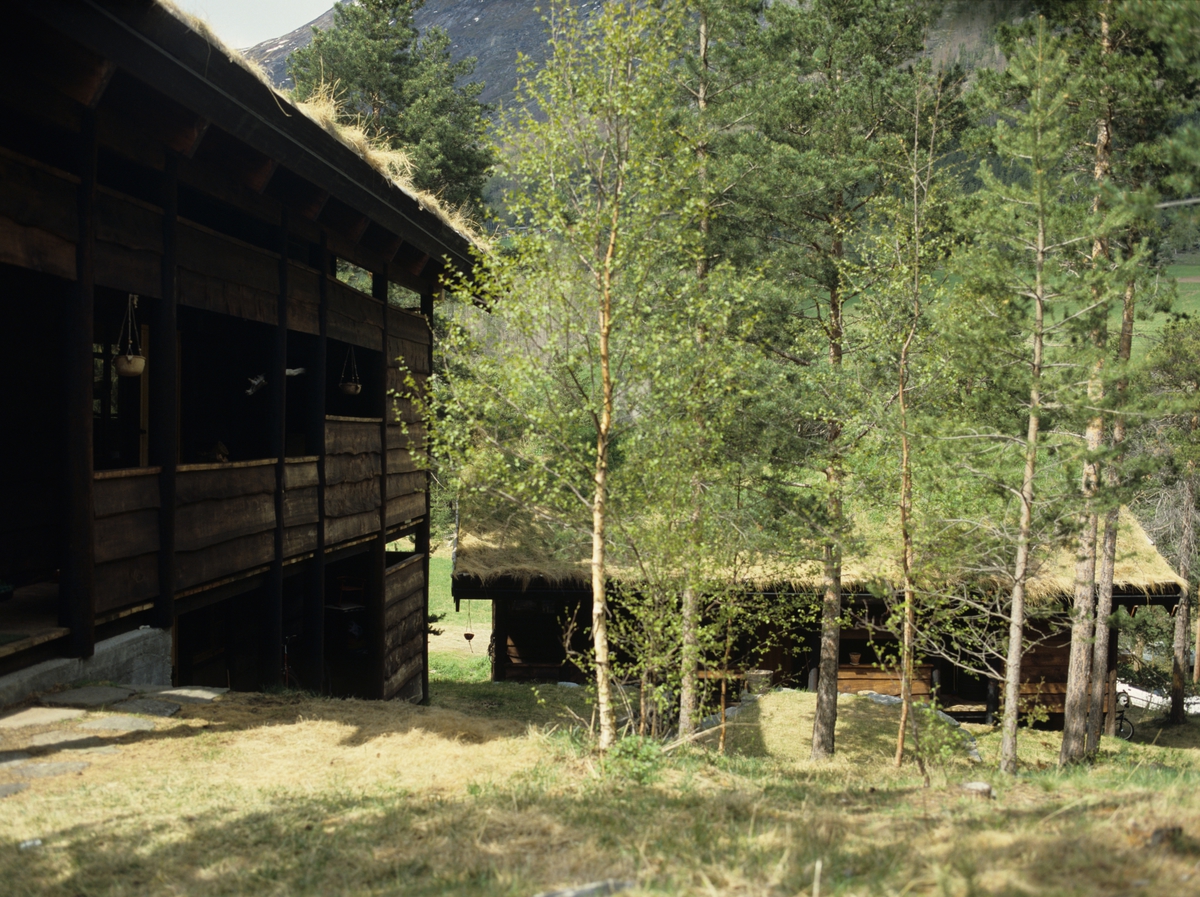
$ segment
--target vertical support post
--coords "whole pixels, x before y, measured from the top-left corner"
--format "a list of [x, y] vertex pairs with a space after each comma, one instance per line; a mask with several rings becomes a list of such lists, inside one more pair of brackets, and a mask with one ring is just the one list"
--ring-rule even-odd
[[[415, 549], [422, 554], [423, 578], [421, 628], [422, 650], [422, 674], [421, 703], [428, 703], [430, 698], [429, 689], [428, 637], [430, 560], [431, 538], [431, 472], [427, 467], [425, 486], [425, 505], [423, 518], [415, 534]], [[426, 291], [420, 297], [420, 308], [429, 328], [429, 342], [427, 352], [427, 369], [431, 376], [433, 371], [433, 318], [434, 294]], [[428, 452], [428, 442], [424, 448]]]
[[77, 190], [78, 235], [76, 245], [76, 284], [65, 319], [64, 359], [67, 450], [66, 491], [66, 553], [60, 585], [59, 607], [60, 623], [70, 629], [68, 650], [71, 656], [88, 658], [94, 653], [95, 631], [94, 458], [93, 433], [94, 249], [95, 237], [94, 213], [97, 157], [96, 117], [93, 109], [82, 112], [78, 151], [80, 180]]
[[997, 680], [989, 677], [987, 681], [986, 709], [985, 724], [990, 725], [995, 725], [996, 718], [999, 711], [999, 685]]
[[492, 681], [499, 682], [506, 681], [508, 661], [507, 643], [508, 639], [508, 615], [506, 611], [506, 601], [498, 596], [493, 598], [493, 646]]
[[149, 450], [151, 462], [161, 467], [159, 478], [160, 505], [159, 510], [158, 595], [154, 607], [154, 626], [169, 630], [175, 623], [175, 595], [177, 575], [175, 554], [176, 490], [176, 473], [178, 454], [177, 278], [178, 154], [167, 149], [162, 186], [162, 228], [161, 291], [156, 313], [153, 318], [150, 344], [154, 356], [149, 361], [149, 391], [151, 410], [149, 417]]
[[271, 392], [270, 433], [271, 451], [276, 460], [274, 503], [275, 519], [273, 560], [265, 589], [263, 627], [262, 679], [265, 685], [278, 685], [282, 679], [283, 649], [283, 579], [286, 455], [286, 382], [288, 303], [288, 226], [286, 209], [281, 215], [278, 236], [278, 276], [277, 323], [272, 363], [268, 379]]
[[310, 391], [309, 407], [310, 411], [309, 431], [312, 438], [309, 451], [317, 456], [318, 479], [317, 492], [318, 519], [317, 523], [316, 546], [312, 563], [311, 578], [304, 609], [304, 665], [302, 681], [309, 689], [320, 692], [324, 689], [325, 562], [326, 418], [326, 388], [328, 345], [328, 283], [332, 264], [326, 231], [321, 231], [319, 253], [319, 331], [314, 369], [309, 379]]
[[386, 265], [384, 271], [373, 275], [372, 296], [381, 301], [381, 339], [380, 366], [377, 375], [381, 384], [380, 417], [380, 488], [379, 533], [376, 549], [375, 570], [377, 581], [377, 600], [372, 606], [378, 637], [375, 641], [377, 648], [376, 678], [378, 682], [379, 696], [385, 699], [390, 698], [388, 683], [386, 605], [387, 488], [387, 458], [388, 426], [392, 403], [388, 391], [388, 282]]

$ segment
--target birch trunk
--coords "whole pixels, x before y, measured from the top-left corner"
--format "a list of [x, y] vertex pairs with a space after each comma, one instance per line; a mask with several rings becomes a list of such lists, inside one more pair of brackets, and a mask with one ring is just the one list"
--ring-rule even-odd
[[[685, 737], [694, 734], [698, 716], [699, 619], [699, 600], [694, 586], [689, 585], [684, 591], [682, 599], [681, 636], [682, 636], [679, 735]], [[699, 12], [699, 64], [701, 73], [696, 92], [697, 109], [702, 118], [707, 108], [708, 34], [708, 21], [706, 11]], [[699, 287], [703, 290], [708, 273], [708, 240], [711, 224], [707, 212], [700, 214], [701, 255], [697, 262], [696, 275]], [[707, 145], [703, 140], [697, 145], [696, 152], [700, 162], [699, 174], [702, 191], [707, 178]], [[698, 526], [700, 514], [700, 488], [698, 482], [694, 486], [694, 503], [693, 526]]]
[[[911, 160], [912, 214], [912, 319], [898, 359], [897, 394], [901, 436], [901, 485], [899, 506], [902, 543], [902, 585], [904, 597], [904, 619], [902, 637], [901, 678], [901, 712], [894, 763], [898, 768], [903, 762], [906, 729], [912, 718], [912, 686], [914, 663], [915, 613], [913, 572], [914, 560], [912, 525], [913, 496], [911, 455], [908, 428], [908, 379], [910, 354], [921, 314], [921, 183], [918, 160], [921, 121], [919, 103], [915, 106], [914, 123], [914, 137]], [[917, 738], [915, 720], [912, 720], [915, 748], [926, 786], [929, 782]]]
[[607, 630], [606, 557], [606, 534], [608, 487], [608, 458], [613, 416], [613, 382], [611, 369], [610, 342], [612, 326], [613, 268], [620, 217], [618, 202], [614, 201], [610, 234], [604, 261], [599, 273], [599, 292], [598, 327], [602, 402], [597, 421], [596, 459], [594, 472], [592, 575], [592, 624], [597, 686], [597, 711], [599, 719], [599, 749], [604, 752], [616, 742], [615, 710], [612, 701], [610, 656]]

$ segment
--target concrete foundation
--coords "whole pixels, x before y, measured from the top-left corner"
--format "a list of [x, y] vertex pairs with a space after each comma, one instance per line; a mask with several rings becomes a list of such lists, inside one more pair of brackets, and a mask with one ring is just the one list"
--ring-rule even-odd
[[172, 665], [172, 635], [170, 631], [147, 627], [98, 642], [93, 656], [85, 660], [66, 658], [50, 660], [0, 677], [0, 708], [21, 701], [36, 693], [80, 681], [112, 681], [131, 685], [170, 686]]

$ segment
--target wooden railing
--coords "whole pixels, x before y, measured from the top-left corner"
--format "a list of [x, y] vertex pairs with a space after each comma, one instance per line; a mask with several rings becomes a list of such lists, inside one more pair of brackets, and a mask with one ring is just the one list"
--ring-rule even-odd
[[94, 477], [95, 515], [95, 551], [96, 613], [101, 614], [152, 599], [159, 591], [157, 557], [159, 545], [159, 476], [161, 468], [148, 467], [97, 472]]
[[326, 420], [325, 503], [325, 539], [327, 547], [355, 539], [379, 530], [381, 435], [379, 418], [361, 418], [328, 416]]

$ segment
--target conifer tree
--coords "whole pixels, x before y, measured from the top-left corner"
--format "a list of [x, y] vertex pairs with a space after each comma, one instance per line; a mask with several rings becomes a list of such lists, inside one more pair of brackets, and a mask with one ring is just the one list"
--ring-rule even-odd
[[979, 235], [970, 251], [959, 259], [965, 280], [961, 295], [972, 306], [975, 319], [971, 328], [984, 353], [1021, 360], [1021, 366], [1005, 374], [1014, 377], [1022, 368], [1026, 397], [1024, 436], [997, 433], [997, 445], [1018, 447], [1022, 458], [1010, 466], [1005, 490], [1017, 501], [1016, 543], [1009, 573], [1008, 624], [1000, 769], [1009, 774], [1016, 773], [1021, 672], [1025, 635], [1027, 585], [1037, 560], [1036, 519], [1045, 500], [1038, 479], [1043, 452], [1043, 423], [1075, 404], [1069, 335], [1076, 315], [1090, 298], [1076, 276], [1074, 261], [1081, 243], [1090, 242], [1086, 210], [1080, 204], [1071, 158], [1075, 134], [1065, 125], [1068, 100], [1081, 89], [1081, 75], [1071, 74], [1066, 52], [1041, 18], [1030, 36], [1014, 44], [1005, 73], [982, 81], [979, 97], [983, 111], [1000, 117], [988, 136], [997, 167], [984, 163], [979, 171], [982, 184], [972, 230]]
[[332, 90], [339, 106], [358, 119], [371, 135], [406, 153], [411, 162], [414, 185], [437, 195], [452, 206], [481, 207], [483, 186], [494, 160], [486, 135], [488, 109], [477, 100], [484, 85], [475, 81], [459, 86], [456, 82], [474, 71], [475, 59], [451, 60], [448, 34], [434, 27], [421, 37], [413, 22], [413, 13], [424, 0], [358, 0], [354, 3], [335, 3], [333, 25], [328, 31], [315, 28], [312, 43], [294, 52], [288, 65], [301, 101], [320, 90]]
[[760, 92], [753, 107], [761, 139], [753, 177], [745, 179], [736, 192], [738, 222], [767, 256], [778, 299], [767, 312], [759, 339], [765, 350], [782, 364], [804, 368], [804, 384], [793, 412], [798, 430], [810, 434], [812, 452], [807, 464], [824, 478], [822, 622], [817, 704], [811, 755], [820, 759], [833, 753], [837, 706], [837, 676], [842, 620], [842, 554], [848, 530], [843, 492], [847, 458], [858, 431], [853, 422], [859, 399], [843, 362], [855, 345], [855, 332], [847, 313], [857, 295], [846, 279], [845, 266], [855, 259], [869, 207], [878, 190], [880, 161], [898, 130], [892, 98], [907, 82], [901, 66], [920, 52], [930, 6], [915, 0], [815, 0], [801, 4], [773, 3], [765, 9], [765, 27], [751, 36]]

